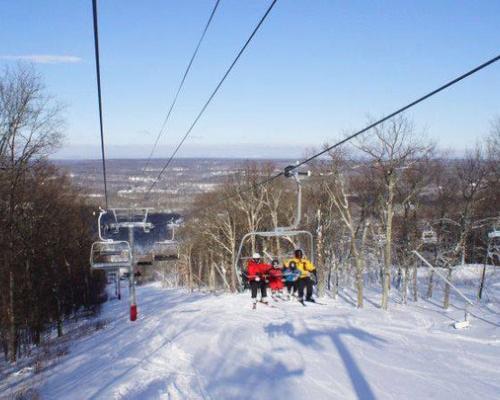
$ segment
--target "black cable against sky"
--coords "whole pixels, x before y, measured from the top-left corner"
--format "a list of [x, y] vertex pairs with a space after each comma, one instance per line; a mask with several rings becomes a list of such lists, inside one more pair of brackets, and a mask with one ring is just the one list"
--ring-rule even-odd
[[160, 179], [165, 170], [166, 170], [189, 135], [198, 122], [201, 117], [231, 71], [261, 26], [278, 0], [273, 0], [245, 43], [239, 51], [237, 55], [205, 103], [189, 128], [175, 149], [155, 180], [153, 182], [146, 193], [146, 198]]
[[152, 149], [143, 169], [144, 173], [149, 165], [161, 137], [164, 133], [165, 129], [183, 86], [188, 75], [195, 58], [203, 41], [207, 31], [211, 23], [215, 13], [219, 5], [220, 0], [216, 0], [215, 4], [208, 20], [201, 35], [189, 62], [183, 76], [177, 89], [176, 93], [160, 129], [157, 136]]
[[95, 52], [96, 70], [96, 74], [98, 94], [99, 117], [100, 127], [101, 150], [104, 186], [105, 202], [105, 206], [108, 210], [108, 196], [107, 185], [106, 164], [103, 127], [102, 104], [101, 90], [100, 69], [99, 54], [98, 31], [97, 2], [97, 0], [92, 0], [93, 8], [93, 20], [94, 42]]
[[[388, 120], [424, 101], [444, 90], [467, 78], [476, 73], [500, 60], [500, 54], [450, 81], [402, 107], [382, 118], [364, 128], [332, 145], [300, 162], [289, 169], [290, 172], [302, 166], [349, 141]], [[284, 174], [284, 171], [281, 172], [253, 185], [248, 186], [247, 188], [238, 192], [237, 194], [248, 192], [271, 182]], [[227, 196], [203, 208], [205, 210], [223, 202], [235, 196], [236, 194]]]
[[318, 157], [345, 143], [388, 120], [398, 115], [433, 96], [446, 89], [452, 86], [466, 78], [476, 73], [494, 63], [500, 60], [500, 54], [495, 57], [476, 67], [463, 74], [423, 96], [404, 106], [353, 134], [347, 137], [333, 145], [326, 148], [322, 151], [302, 161], [293, 167], [291, 170], [298, 168], [303, 165], [308, 163]]

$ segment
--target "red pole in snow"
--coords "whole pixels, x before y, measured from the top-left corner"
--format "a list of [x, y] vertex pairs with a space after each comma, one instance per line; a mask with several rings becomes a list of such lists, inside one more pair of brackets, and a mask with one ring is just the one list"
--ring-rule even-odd
[[129, 296], [130, 298], [130, 321], [136, 321], [138, 313], [137, 310], [136, 298], [135, 285], [135, 263], [134, 240], [134, 228], [132, 224], [129, 227], [129, 242], [132, 254], [132, 259], [130, 271], [130, 290]]
[[132, 304], [130, 307], [130, 321], [135, 321], [137, 318], [137, 306], [136, 304]]

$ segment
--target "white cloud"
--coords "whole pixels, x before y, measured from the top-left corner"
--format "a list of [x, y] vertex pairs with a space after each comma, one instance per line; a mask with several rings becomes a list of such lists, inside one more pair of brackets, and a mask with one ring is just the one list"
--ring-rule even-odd
[[66, 55], [46, 55], [40, 54], [42, 55], [0, 55], [0, 59], [4, 60], [25, 61], [40, 64], [48, 64], [71, 63], [69, 64], [79, 63], [83, 61], [81, 57]]

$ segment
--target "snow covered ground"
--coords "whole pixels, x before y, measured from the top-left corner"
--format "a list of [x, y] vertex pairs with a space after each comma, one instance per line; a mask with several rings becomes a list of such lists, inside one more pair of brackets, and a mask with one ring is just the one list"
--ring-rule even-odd
[[[126, 301], [110, 301], [99, 318], [108, 321], [106, 326], [93, 334], [75, 339], [58, 363], [36, 374], [31, 371], [19, 372], [15, 377], [5, 377], [0, 385], [0, 392], [7, 396], [23, 385], [34, 385], [43, 399], [342, 399], [500, 399], [500, 316], [497, 302], [473, 308], [472, 325], [468, 330], [455, 330], [449, 324], [463, 318], [463, 310], [453, 307], [447, 312], [440, 307], [440, 299], [420, 300], [407, 306], [391, 303], [390, 313], [379, 310], [377, 293], [368, 291], [364, 310], [354, 309], [352, 292], [342, 292], [341, 298], [320, 300], [328, 304], [302, 306], [296, 302], [275, 302], [275, 308], [261, 305], [255, 311], [251, 310], [248, 293], [214, 295], [198, 293], [190, 294], [181, 290], [163, 289], [158, 283], [138, 288], [139, 320], [133, 323], [128, 321], [128, 305]], [[464, 304], [453, 297], [453, 303], [460, 307]], [[489, 293], [500, 287], [490, 286]]]

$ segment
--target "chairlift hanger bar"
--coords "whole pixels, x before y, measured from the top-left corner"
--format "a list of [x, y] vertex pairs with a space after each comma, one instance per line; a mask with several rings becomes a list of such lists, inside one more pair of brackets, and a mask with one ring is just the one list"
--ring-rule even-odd
[[105, 202], [105, 206], [107, 210], [108, 207], [108, 195], [107, 184], [106, 165], [106, 161], [104, 141], [102, 106], [101, 86], [100, 73], [99, 48], [98, 35], [98, 27], [97, 4], [97, 0], [92, 0], [93, 8], [93, 17], [94, 45], [95, 53], [96, 71], [96, 75], [98, 94], [99, 119], [100, 127], [101, 149], [102, 163], [104, 186]]

